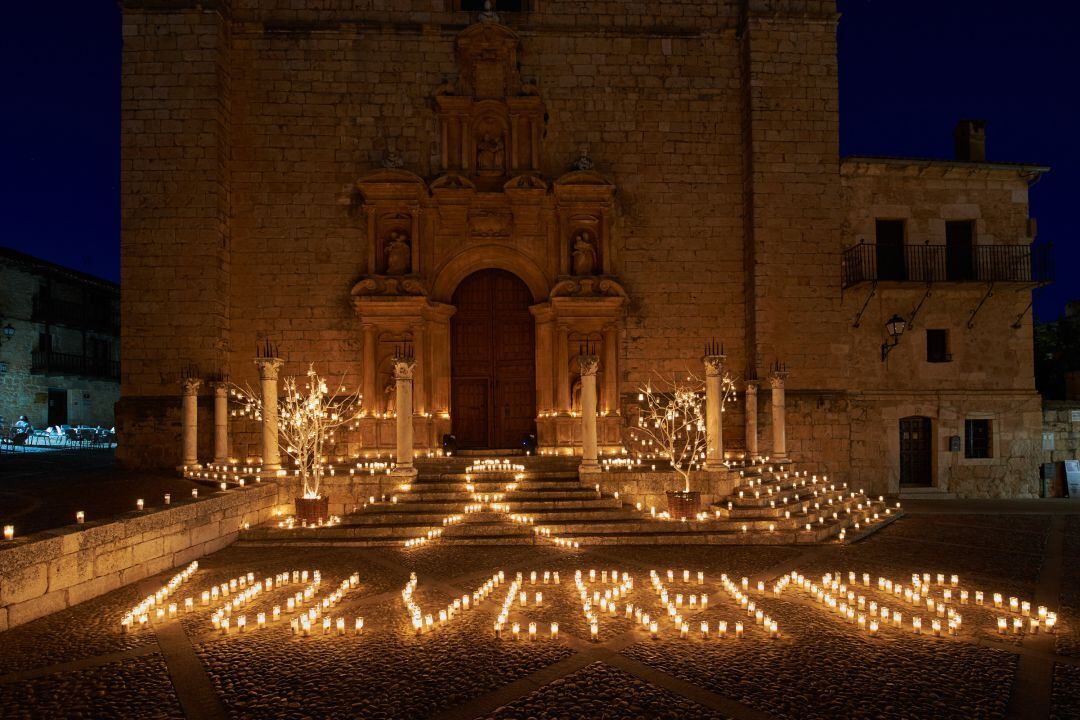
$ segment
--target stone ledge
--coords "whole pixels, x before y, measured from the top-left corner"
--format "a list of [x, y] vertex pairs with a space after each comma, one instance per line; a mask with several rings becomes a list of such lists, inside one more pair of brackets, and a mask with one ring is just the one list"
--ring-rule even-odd
[[199, 500], [188, 500], [138, 513], [130, 513], [113, 520], [65, 527], [31, 535], [0, 547], [0, 632], [183, 564], [231, 544], [245, 522], [255, 525], [269, 520], [278, 504], [279, 488], [276, 483], [265, 482]]

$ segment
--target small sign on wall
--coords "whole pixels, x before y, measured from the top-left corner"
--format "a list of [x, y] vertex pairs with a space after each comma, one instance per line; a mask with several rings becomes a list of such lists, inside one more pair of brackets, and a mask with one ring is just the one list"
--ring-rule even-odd
[[1070, 411], [1070, 421], [1075, 423], [1080, 421], [1080, 410], [1074, 410], [1076, 409]]
[[1080, 497], [1080, 461], [1076, 460], [1066, 460], [1064, 464], [1069, 497], [1074, 498]]
[[1054, 432], [1049, 431], [1042, 433], [1042, 449], [1045, 450], [1051, 450], [1051, 451], [1055, 449], [1054, 444], [1055, 443]]
[[961, 439], [959, 435], [949, 436], [949, 452], [959, 452], [961, 449]]

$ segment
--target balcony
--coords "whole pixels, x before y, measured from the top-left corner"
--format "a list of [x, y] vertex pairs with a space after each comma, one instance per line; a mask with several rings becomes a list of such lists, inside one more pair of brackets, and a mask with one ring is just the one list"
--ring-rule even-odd
[[64, 325], [75, 328], [96, 331], [112, 335], [119, 335], [119, 318], [114, 311], [113, 302], [107, 298], [90, 298], [85, 302], [62, 301], [42, 295], [35, 295], [33, 299], [32, 314], [33, 321], [51, 324]]
[[120, 374], [120, 363], [106, 358], [91, 357], [79, 354], [68, 354], [49, 351], [34, 350], [32, 354], [32, 363], [31, 372], [36, 373], [79, 376], [115, 380], [119, 380]]
[[843, 288], [847, 289], [866, 282], [928, 283], [1009, 283], [1036, 286], [1046, 284], [1054, 280], [1049, 245], [979, 245], [967, 247], [940, 245], [912, 245], [880, 246], [861, 242], [845, 251], [842, 258]]

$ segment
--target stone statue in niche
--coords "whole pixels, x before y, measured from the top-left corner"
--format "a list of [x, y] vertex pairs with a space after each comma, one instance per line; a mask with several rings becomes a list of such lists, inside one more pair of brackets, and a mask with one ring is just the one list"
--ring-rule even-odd
[[396, 412], [396, 382], [392, 375], [383, 387], [385, 414], [392, 414]]
[[577, 276], [593, 275], [596, 270], [596, 248], [588, 232], [580, 231], [574, 235], [572, 252], [573, 268], [573, 274]]
[[485, 131], [479, 138], [477, 142], [477, 161], [476, 165], [478, 172], [503, 173], [505, 165], [505, 144], [502, 134], [494, 131]]
[[385, 275], [403, 275], [409, 273], [411, 269], [411, 248], [406, 234], [398, 231], [392, 231], [385, 242], [384, 253], [386, 268]]
[[582, 383], [580, 377], [573, 382], [571, 389], [571, 411], [575, 413], [581, 413], [581, 397]]

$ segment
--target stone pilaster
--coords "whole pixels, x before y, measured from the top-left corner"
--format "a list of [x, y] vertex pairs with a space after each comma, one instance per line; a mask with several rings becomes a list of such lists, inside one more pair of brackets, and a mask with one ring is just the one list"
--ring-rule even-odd
[[598, 355], [585, 354], [578, 356], [581, 380], [582, 453], [582, 461], [579, 468], [580, 472], [599, 472], [597, 436], [597, 399], [596, 376], [599, 364], [599, 359]]
[[229, 384], [224, 381], [213, 381], [210, 385], [214, 392], [214, 454], [213, 463], [218, 464], [224, 464], [228, 462], [229, 456], [228, 412], [228, 400]]
[[771, 407], [773, 431], [773, 447], [770, 457], [778, 461], [787, 459], [786, 445], [785, 406], [785, 382], [789, 372], [782, 370], [777, 370], [770, 376], [771, 392]]
[[752, 379], [746, 381], [745, 396], [745, 441], [747, 456], [751, 460], [758, 455], [757, 414], [758, 380]]
[[395, 359], [394, 366], [394, 375], [396, 386], [396, 443], [397, 465], [391, 474], [412, 477], [418, 473], [414, 465], [413, 420], [413, 385], [416, 363], [412, 358], [403, 356]]
[[706, 385], [706, 424], [707, 446], [705, 470], [710, 471], [724, 470], [723, 457], [722, 418], [723, 406], [723, 381], [725, 354], [707, 355], [702, 359], [705, 365]]
[[255, 360], [259, 372], [262, 397], [262, 423], [263, 471], [275, 473], [281, 470], [281, 461], [279, 449], [278, 406], [278, 376], [283, 363], [282, 359], [271, 357], [260, 357]]
[[182, 429], [182, 465], [187, 468], [196, 468], [200, 467], [198, 460], [197, 425], [198, 401], [198, 391], [202, 381], [197, 378], [183, 378], [182, 383], [182, 415], [181, 419]]

